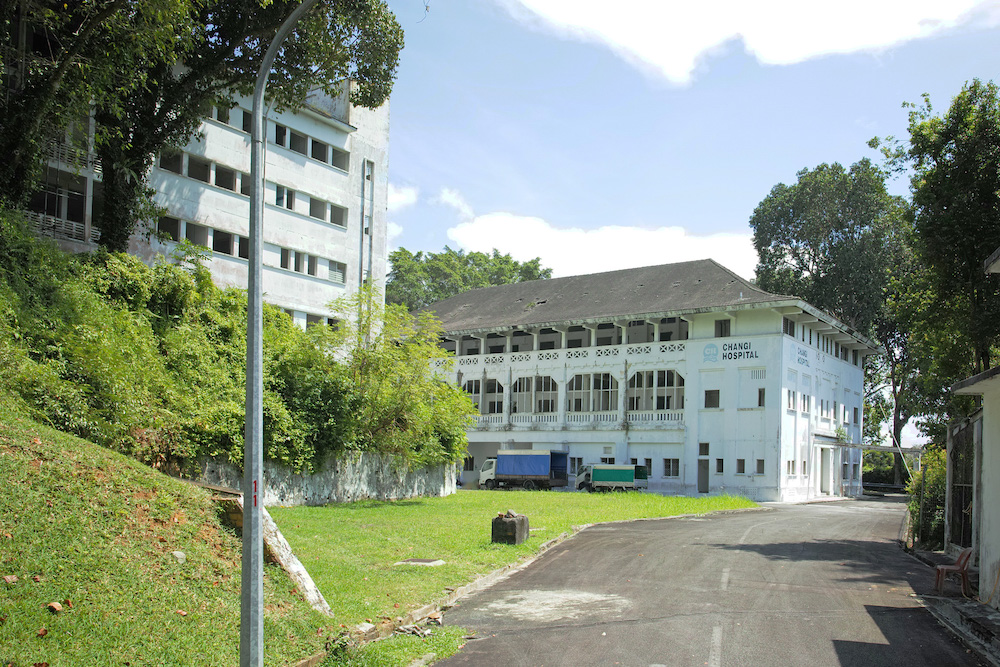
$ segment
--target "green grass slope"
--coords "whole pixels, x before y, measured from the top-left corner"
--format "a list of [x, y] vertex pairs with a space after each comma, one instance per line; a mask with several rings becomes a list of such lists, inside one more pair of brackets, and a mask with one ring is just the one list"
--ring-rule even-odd
[[[0, 665], [28, 666], [46, 662], [50, 667], [98, 665], [237, 665], [239, 660], [240, 586], [240, 541], [221, 521], [206, 491], [168, 477], [122, 455], [43, 426], [24, 417], [9, 394], [0, 398]], [[286, 665], [320, 651], [328, 637], [331, 620], [314, 611], [298, 597], [283, 572], [269, 565], [265, 571], [265, 665]], [[46, 606], [57, 601], [63, 609], [54, 613]], [[173, 553], [182, 551], [187, 559], [182, 565]]]

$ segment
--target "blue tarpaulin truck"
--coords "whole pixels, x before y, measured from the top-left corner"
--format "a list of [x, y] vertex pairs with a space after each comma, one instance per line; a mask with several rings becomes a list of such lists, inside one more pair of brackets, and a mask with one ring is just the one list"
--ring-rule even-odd
[[479, 486], [489, 489], [518, 486], [528, 489], [544, 489], [567, 486], [568, 482], [568, 453], [548, 450], [500, 450], [496, 458], [490, 458], [485, 461], [480, 471]]

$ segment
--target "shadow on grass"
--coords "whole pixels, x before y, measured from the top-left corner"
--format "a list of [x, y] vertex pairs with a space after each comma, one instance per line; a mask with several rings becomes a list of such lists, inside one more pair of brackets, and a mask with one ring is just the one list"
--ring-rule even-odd
[[321, 507], [328, 507], [332, 506], [348, 510], [371, 509], [375, 509], [383, 507], [412, 507], [426, 505], [425, 499], [411, 498], [412, 499], [390, 500], [382, 500], [370, 499], [355, 501], [347, 503], [333, 503]]

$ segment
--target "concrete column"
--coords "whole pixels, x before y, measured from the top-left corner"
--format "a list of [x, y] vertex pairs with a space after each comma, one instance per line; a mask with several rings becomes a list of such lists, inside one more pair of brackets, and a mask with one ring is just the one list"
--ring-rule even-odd
[[583, 325], [583, 327], [587, 333], [587, 338], [584, 347], [592, 347], [596, 345], [596, 325]]

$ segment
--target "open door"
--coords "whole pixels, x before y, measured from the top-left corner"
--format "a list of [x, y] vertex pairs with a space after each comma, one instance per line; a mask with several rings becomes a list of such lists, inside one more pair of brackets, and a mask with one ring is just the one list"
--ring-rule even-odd
[[828, 448], [821, 449], [820, 494], [831, 495], [831, 490], [832, 455], [832, 450]]
[[698, 493], [709, 493], [709, 459], [698, 459]]

